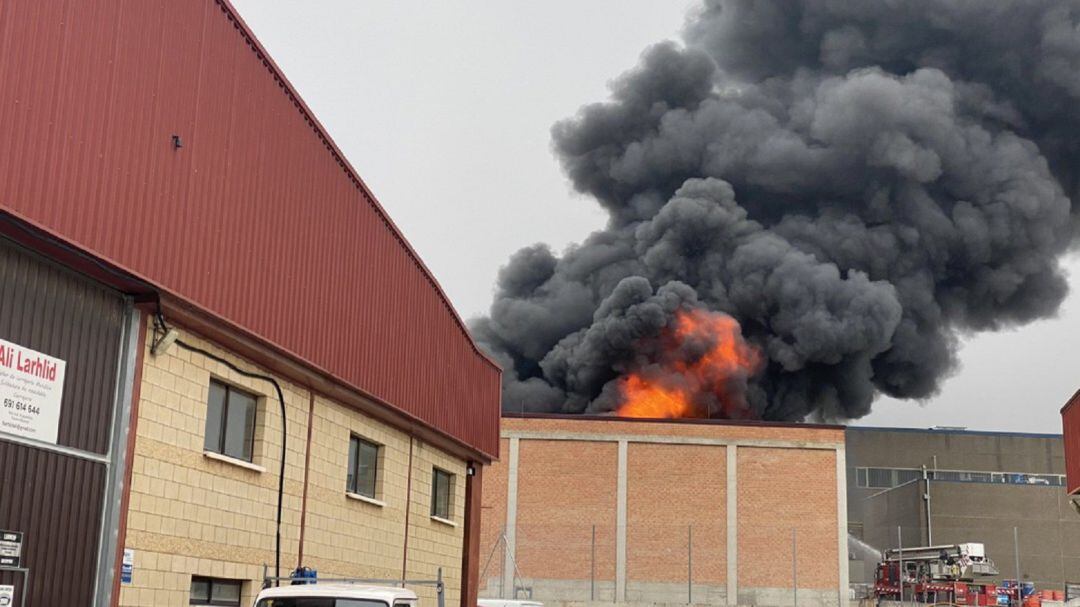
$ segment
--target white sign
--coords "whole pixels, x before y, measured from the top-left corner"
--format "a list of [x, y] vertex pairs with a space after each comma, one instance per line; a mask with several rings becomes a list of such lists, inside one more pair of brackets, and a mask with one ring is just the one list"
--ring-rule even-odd
[[0, 339], [0, 432], [17, 435], [45, 442], [56, 443], [60, 415], [65, 369], [65, 361], [57, 359], [13, 343]]
[[9, 607], [14, 605], [14, 585], [0, 585], [0, 607]]
[[23, 539], [23, 533], [12, 531], [0, 530], [0, 568], [18, 568], [21, 564], [21, 551]]
[[133, 549], [125, 549], [123, 555], [121, 574], [121, 582], [124, 584], [131, 584], [133, 572], [135, 552]]

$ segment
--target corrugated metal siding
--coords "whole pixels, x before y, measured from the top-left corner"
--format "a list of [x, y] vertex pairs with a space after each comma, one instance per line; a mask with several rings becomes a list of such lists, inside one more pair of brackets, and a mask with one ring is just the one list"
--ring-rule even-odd
[[1062, 410], [1063, 431], [1064, 439], [1064, 449], [1067, 479], [1067, 490], [1069, 494], [1080, 495], [1080, 391], [1078, 391]]
[[16, 249], [0, 240], [0, 338], [67, 361], [58, 435], [58, 444], [100, 454], [107, 454], [115, 395], [124, 314], [123, 301], [118, 295], [52, 266]]
[[[0, 488], [0, 528], [24, 532], [22, 566], [31, 569], [30, 587], [26, 605], [92, 605], [106, 468], [103, 464], [0, 440]], [[18, 579], [10, 573], [0, 583], [16, 584]]]
[[[282, 348], [488, 454], [498, 453], [499, 380], [497, 368], [479, 353], [435, 283], [299, 101], [225, 5], [215, 0], [10, 0], [0, 3], [0, 142], [0, 205]], [[181, 135], [183, 149], [173, 150], [171, 135]]]

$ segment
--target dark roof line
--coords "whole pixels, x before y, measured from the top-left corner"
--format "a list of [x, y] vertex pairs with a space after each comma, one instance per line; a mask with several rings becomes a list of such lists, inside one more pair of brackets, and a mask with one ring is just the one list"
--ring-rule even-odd
[[513, 412], [504, 411], [501, 417], [519, 419], [545, 419], [620, 422], [649, 423], [663, 423], [697, 425], [711, 425], [797, 428], [842, 430], [846, 428], [842, 425], [796, 422], [788, 422], [757, 420], [739, 420], [695, 418], [638, 418], [622, 417], [612, 414], [575, 414], [553, 413]]
[[848, 426], [848, 431], [891, 432], [935, 434], [949, 434], [983, 436], [1004, 436], [1030, 438], [1062, 438], [1062, 434], [1006, 431], [974, 430], [947, 428], [914, 428], [867, 426]]

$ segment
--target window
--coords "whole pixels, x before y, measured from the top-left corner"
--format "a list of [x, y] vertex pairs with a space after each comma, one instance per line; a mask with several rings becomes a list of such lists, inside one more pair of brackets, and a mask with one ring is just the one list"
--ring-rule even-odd
[[255, 396], [216, 380], [210, 380], [204, 450], [251, 462], [253, 461], [256, 410], [257, 400]]
[[868, 487], [867, 478], [867, 468], [856, 468], [856, 485], [859, 487]]
[[227, 580], [193, 576], [191, 582], [189, 605], [241, 606], [241, 581]]
[[918, 469], [898, 468], [856, 468], [856, 485], [860, 487], [885, 489], [900, 486], [922, 478], [922, 471]]
[[363, 439], [354, 435], [350, 437], [348, 470], [346, 491], [352, 493], [375, 499], [377, 491], [377, 476], [379, 445]]
[[451, 520], [452, 505], [451, 500], [454, 484], [454, 475], [438, 468], [434, 468], [432, 480], [432, 497], [431, 516], [446, 520]]

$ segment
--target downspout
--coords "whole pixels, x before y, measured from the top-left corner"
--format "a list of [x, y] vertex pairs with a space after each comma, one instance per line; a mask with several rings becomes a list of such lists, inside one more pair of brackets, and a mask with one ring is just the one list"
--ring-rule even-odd
[[297, 566], [298, 569], [303, 566], [304, 544], [305, 539], [306, 521], [307, 502], [310, 471], [310, 463], [312, 436], [313, 415], [315, 400], [315, 394], [313, 390], [309, 388], [309, 408], [307, 420], [307, 433], [305, 451], [304, 476], [300, 523], [299, 544]]
[[408, 466], [406, 500], [405, 523], [403, 547], [402, 574], [402, 580], [407, 579], [408, 545], [411, 504], [411, 499], [412, 495], [411, 491], [413, 471], [413, 456], [414, 438], [410, 433], [409, 447]]

